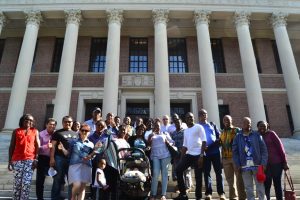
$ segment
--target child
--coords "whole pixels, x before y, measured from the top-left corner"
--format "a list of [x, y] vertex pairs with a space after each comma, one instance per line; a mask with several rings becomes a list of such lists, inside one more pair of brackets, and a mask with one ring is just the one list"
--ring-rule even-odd
[[103, 192], [108, 189], [109, 185], [107, 185], [105, 176], [104, 171], [103, 171], [106, 166], [106, 161], [104, 159], [100, 159], [98, 164], [98, 168], [96, 170], [94, 185], [97, 189], [97, 195], [96, 199], [100, 199], [99, 197], [103, 196]]

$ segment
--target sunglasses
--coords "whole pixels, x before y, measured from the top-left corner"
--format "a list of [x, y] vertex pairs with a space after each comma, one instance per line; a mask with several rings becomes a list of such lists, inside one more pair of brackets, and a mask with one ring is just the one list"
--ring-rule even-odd
[[23, 120], [33, 122], [33, 119], [29, 118], [26, 118]]
[[82, 129], [79, 131], [83, 132], [87, 132], [86, 133], [90, 131], [86, 129]]

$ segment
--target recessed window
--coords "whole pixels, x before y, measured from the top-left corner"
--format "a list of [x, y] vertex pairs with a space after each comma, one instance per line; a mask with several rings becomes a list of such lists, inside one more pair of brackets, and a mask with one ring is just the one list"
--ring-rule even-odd
[[211, 39], [211, 45], [213, 61], [214, 65], [215, 73], [226, 73], [226, 71], [224, 59], [223, 49], [222, 40], [220, 39]]
[[261, 65], [259, 59], [257, 49], [256, 43], [254, 39], [252, 39], [253, 50], [255, 55], [256, 62], [257, 68], [258, 73], [262, 73]]
[[106, 59], [107, 39], [107, 38], [92, 38], [91, 50], [90, 63], [89, 72], [103, 72], [105, 71]]
[[1, 64], [2, 56], [4, 51], [5, 39], [0, 39], [0, 62]]
[[292, 133], [294, 130], [294, 125], [292, 115], [291, 110], [289, 105], [286, 105], [286, 107], [288, 118], [290, 129]]
[[230, 105], [218, 105], [219, 111], [220, 127], [222, 129], [224, 129], [223, 119], [225, 115], [230, 115], [229, 106]]
[[146, 38], [132, 38], [130, 39], [129, 54], [129, 72], [148, 72], [148, 39]]
[[186, 40], [183, 38], [169, 38], [168, 40], [168, 44], [169, 64], [169, 72], [172, 73], [184, 73], [188, 72], [187, 61], [187, 57]]
[[53, 58], [51, 72], [59, 72], [60, 65], [62, 54], [64, 39], [65, 38], [56, 38], [54, 53]]
[[272, 47], [275, 60], [276, 66], [276, 67], [278, 74], [282, 74], [282, 68], [279, 56], [277, 45], [275, 40], [271, 40], [272, 44]]

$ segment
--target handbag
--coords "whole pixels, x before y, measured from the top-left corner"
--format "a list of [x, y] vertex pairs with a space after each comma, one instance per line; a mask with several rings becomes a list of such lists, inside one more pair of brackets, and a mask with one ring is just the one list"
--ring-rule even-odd
[[[293, 183], [290, 173], [288, 169], [287, 171], [285, 171], [284, 180], [284, 192], [285, 200], [296, 200], [296, 195], [294, 189]], [[286, 183], [287, 181], [290, 187], [290, 189], [289, 191], [286, 187]], [[288, 170], [289, 174], [287, 174], [287, 172]]]
[[173, 145], [171, 145], [168, 143], [166, 143], [166, 145], [171, 155], [172, 159], [178, 157], [180, 154], [177, 147]]
[[259, 165], [258, 168], [258, 170], [256, 176], [258, 182], [260, 183], [264, 183], [266, 179], [266, 176], [264, 172], [263, 165]]

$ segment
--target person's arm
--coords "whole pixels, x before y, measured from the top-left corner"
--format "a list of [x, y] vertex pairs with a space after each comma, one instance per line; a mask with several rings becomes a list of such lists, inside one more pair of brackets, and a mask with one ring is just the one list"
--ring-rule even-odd
[[[64, 145], [60, 142], [58, 145], [58, 149], [62, 151], [65, 156], [68, 156], [70, 152], [69, 150], [65, 149]], [[72, 148], [71, 146], [70, 148]]]
[[55, 158], [54, 157], [56, 149], [57, 143], [57, 141], [56, 140], [52, 140], [51, 143], [52, 144], [52, 148], [50, 150], [50, 167], [54, 167], [55, 165]]
[[236, 135], [233, 141], [232, 148], [232, 155], [234, 164], [239, 170], [241, 167], [241, 165], [239, 161], [239, 154], [238, 141], [238, 137], [240, 136]]
[[35, 142], [35, 160], [34, 160], [32, 165], [32, 169], [35, 169], [37, 166], [38, 162], [37, 158], [38, 160], [38, 156], [40, 145], [39, 133], [37, 129], [35, 129], [36, 133]]
[[204, 129], [203, 126], [199, 126], [199, 131], [200, 137], [202, 141], [201, 147], [200, 158], [199, 156], [198, 164], [199, 168], [202, 168], [203, 166], [204, 153], [206, 149], [206, 134]]
[[268, 153], [266, 145], [261, 135], [257, 135], [259, 136], [259, 145], [261, 156], [261, 165], [265, 166], [264, 167], [265, 170], [267, 165], [268, 159]]
[[280, 139], [276, 133], [272, 131], [271, 132], [272, 136], [272, 140], [274, 144], [274, 146], [276, 146], [278, 150], [279, 155], [278, 156], [280, 157], [283, 164], [283, 168], [285, 171], [289, 169], [289, 167], [287, 163], [287, 160], [285, 152], [284, 147]]
[[11, 166], [10, 168], [12, 161], [11, 161], [13, 153], [15, 149], [16, 141], [15, 136], [16, 138], [16, 134], [15, 129], [12, 133], [10, 144], [9, 149], [8, 165], [8, 170], [11, 171], [12, 171]]

